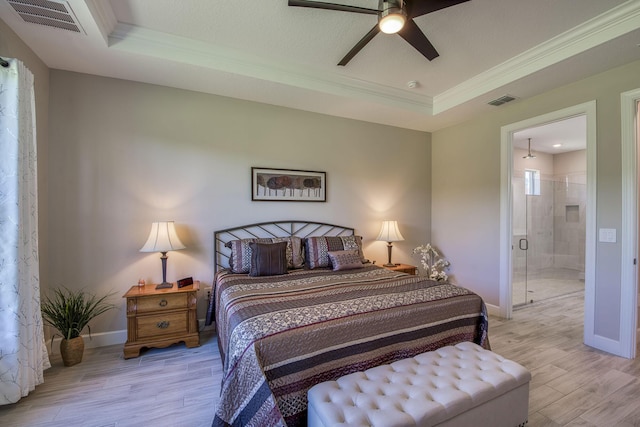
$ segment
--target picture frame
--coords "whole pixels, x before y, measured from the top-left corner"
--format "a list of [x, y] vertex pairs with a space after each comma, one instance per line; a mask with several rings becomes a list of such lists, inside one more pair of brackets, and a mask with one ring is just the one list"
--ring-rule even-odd
[[289, 201], [312, 202], [326, 202], [326, 172], [309, 171], [290, 169], [280, 169], [253, 167], [251, 169], [252, 193], [252, 201]]

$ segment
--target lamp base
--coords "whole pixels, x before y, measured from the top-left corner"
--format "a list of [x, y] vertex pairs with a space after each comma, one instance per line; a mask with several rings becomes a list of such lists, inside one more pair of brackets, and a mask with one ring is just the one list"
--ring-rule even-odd
[[388, 251], [388, 263], [383, 265], [385, 266], [383, 267], [394, 267], [398, 264], [395, 264], [391, 262], [392, 258], [392, 242], [386, 242], [388, 243], [387, 247]]
[[169, 289], [173, 287], [173, 284], [168, 282], [163, 282], [163, 283], [156, 285], [155, 289]]

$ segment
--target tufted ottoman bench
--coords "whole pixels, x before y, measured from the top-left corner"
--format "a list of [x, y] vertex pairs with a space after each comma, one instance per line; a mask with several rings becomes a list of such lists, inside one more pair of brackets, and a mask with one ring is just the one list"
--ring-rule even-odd
[[308, 391], [308, 427], [351, 426], [393, 427], [397, 426], [506, 427], [524, 426], [527, 422], [530, 373], [520, 365], [470, 342], [464, 342], [377, 367], [347, 375], [336, 380], [317, 384]]

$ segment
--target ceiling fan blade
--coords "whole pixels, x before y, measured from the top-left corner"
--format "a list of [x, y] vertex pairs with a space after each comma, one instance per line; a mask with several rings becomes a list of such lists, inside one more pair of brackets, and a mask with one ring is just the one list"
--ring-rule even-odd
[[344, 66], [367, 44], [380, 32], [379, 26], [376, 24], [345, 56], [338, 64], [340, 66]]
[[358, 13], [369, 14], [377, 15], [380, 12], [376, 9], [372, 9], [354, 6], [314, 1], [306, 0], [289, 0], [287, 5], [292, 6], [305, 7], [329, 10], [333, 10]]
[[462, 3], [469, 1], [469, 0], [406, 0], [407, 13], [408, 17], [412, 18], [421, 16], [435, 11], [453, 6]]
[[403, 28], [397, 33], [430, 61], [439, 56], [439, 55], [435, 48], [413, 20], [407, 20]]

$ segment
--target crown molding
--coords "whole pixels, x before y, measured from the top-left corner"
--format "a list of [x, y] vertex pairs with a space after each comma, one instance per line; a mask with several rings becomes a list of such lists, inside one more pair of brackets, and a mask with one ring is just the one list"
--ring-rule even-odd
[[434, 97], [433, 102], [433, 113], [438, 114], [512, 82], [620, 36], [640, 28], [640, 0], [630, 0], [543, 43], [492, 68]]
[[402, 90], [336, 74], [321, 72], [289, 63], [272, 61], [233, 50], [216, 46], [196, 40], [146, 29], [119, 22], [109, 36], [109, 48], [162, 59], [244, 76], [344, 97], [354, 97], [428, 115], [432, 115], [432, 98]]
[[118, 22], [110, 3], [111, 2], [107, 2], [99, 0], [86, 0], [86, 5], [91, 15], [97, 26], [106, 47], [108, 43], [109, 36], [115, 28]]
[[640, 0], [630, 0], [484, 72], [477, 75], [444, 92], [433, 97], [360, 80], [329, 72], [280, 61], [276, 61], [213, 45], [200, 41], [117, 22], [109, 3], [98, 0], [87, 0], [87, 5], [110, 49], [122, 51], [200, 67], [343, 97], [351, 97], [426, 115], [430, 117], [439, 114], [587, 50], [634, 30], [640, 29]]

